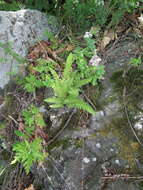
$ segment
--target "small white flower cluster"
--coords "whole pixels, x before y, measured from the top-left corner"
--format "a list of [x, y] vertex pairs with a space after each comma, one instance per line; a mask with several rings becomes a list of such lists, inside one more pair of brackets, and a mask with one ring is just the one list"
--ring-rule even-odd
[[93, 35], [89, 32], [85, 32], [84, 37], [84, 39], [88, 38], [92, 38]]
[[143, 131], [143, 116], [142, 112], [139, 112], [139, 115], [138, 115], [133, 118], [139, 120], [135, 123], [134, 128], [135, 129], [139, 131]]
[[139, 122], [137, 122], [134, 126], [135, 129], [139, 131], [142, 131], [143, 129], [143, 123]]
[[99, 56], [95, 54], [89, 61], [89, 65], [94, 66], [99, 66], [102, 60]]

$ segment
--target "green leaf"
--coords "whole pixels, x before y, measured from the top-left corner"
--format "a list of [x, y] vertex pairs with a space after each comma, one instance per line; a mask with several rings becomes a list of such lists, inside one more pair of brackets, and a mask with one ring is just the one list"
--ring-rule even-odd
[[74, 61], [74, 59], [75, 59], [73, 54], [71, 53], [70, 53], [67, 58], [65, 67], [63, 77], [65, 80], [69, 78], [70, 74], [72, 71], [72, 65]]
[[67, 104], [67, 106], [71, 107], [75, 107], [79, 109], [82, 109], [94, 115], [96, 113], [94, 109], [88, 104], [81, 99], [79, 98], [70, 97], [63, 102], [66, 104]]
[[54, 98], [48, 98], [44, 100], [45, 102], [50, 103], [60, 103], [61, 101], [61, 99], [56, 97], [52, 97]]
[[17, 136], [22, 137], [26, 137], [26, 135], [22, 132], [18, 130], [15, 130], [14, 132]]
[[76, 86], [76, 87], [80, 87], [90, 83], [91, 82], [91, 78], [86, 79], [80, 80]]
[[54, 104], [49, 106], [52, 108], [62, 108], [63, 106], [63, 104]]
[[41, 139], [37, 138], [35, 139], [31, 142], [29, 142], [26, 140], [22, 142], [17, 142], [17, 143], [13, 145], [13, 151], [15, 152], [15, 156], [13, 162], [12, 160], [11, 164], [15, 164], [17, 162], [21, 162], [23, 165], [27, 175], [30, 171], [30, 169], [33, 163], [41, 161], [45, 158], [45, 156], [42, 151]]
[[59, 77], [55, 70], [54, 70], [51, 68], [50, 67], [50, 71], [53, 76], [53, 77], [55, 80], [56, 81], [60, 80], [59, 79]]

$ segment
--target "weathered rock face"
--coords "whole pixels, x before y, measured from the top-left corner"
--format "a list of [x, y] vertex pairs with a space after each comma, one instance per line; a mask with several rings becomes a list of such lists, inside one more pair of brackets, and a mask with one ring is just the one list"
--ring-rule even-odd
[[[1, 11], [0, 14], [0, 43], [2, 43], [0, 47], [3, 46], [3, 48], [0, 48], [0, 88], [2, 88], [9, 82], [10, 78], [10, 76], [6, 73], [8, 72], [17, 71], [18, 69], [19, 60], [21, 60], [26, 56], [28, 48], [30, 47], [36, 42], [40, 40], [47, 39], [47, 37], [44, 37], [44, 32], [49, 31], [56, 33], [58, 29], [57, 24], [57, 22], [55, 18], [51, 16], [48, 16], [36, 10], [19, 10], [21, 11], [13, 12]], [[8, 54], [14, 54], [13, 52], [17, 53], [19, 55], [15, 55], [13, 56]], [[12, 48], [8, 49], [9, 47], [8, 43], [10, 43], [10, 44]]]
[[[61, 115], [65, 120], [65, 124], [73, 113], [72, 117], [65, 126], [58, 117], [54, 120], [61, 125], [61, 131], [56, 123], [54, 130], [54, 134], [57, 127], [57, 135], [53, 143], [49, 149], [50, 154], [46, 162], [43, 166], [43, 168], [35, 169], [31, 172], [38, 175], [33, 182], [35, 186], [43, 190], [88, 190], [139, 190], [138, 184], [126, 179], [121, 179], [119, 175], [139, 176], [142, 175], [142, 165], [139, 158], [142, 157], [142, 149], [134, 135], [131, 128], [130, 123], [140, 139], [142, 138], [141, 132], [142, 130], [142, 120], [143, 116], [142, 107], [142, 83], [143, 75], [142, 70], [128, 66], [130, 59], [131, 58], [136, 56], [138, 50], [138, 46], [131, 37], [118, 43], [116, 47], [108, 49], [105, 56], [106, 58], [106, 70], [105, 79], [102, 83], [102, 89], [97, 99], [96, 99], [100, 109], [97, 111], [96, 115], [89, 118], [85, 115], [77, 115], [77, 113], [69, 112], [69, 117], [66, 112]], [[104, 180], [102, 177], [108, 174], [112, 176], [118, 175], [118, 177], [113, 180]], [[53, 124], [51, 130], [52, 130], [54, 123], [53, 117], [51, 121]]]

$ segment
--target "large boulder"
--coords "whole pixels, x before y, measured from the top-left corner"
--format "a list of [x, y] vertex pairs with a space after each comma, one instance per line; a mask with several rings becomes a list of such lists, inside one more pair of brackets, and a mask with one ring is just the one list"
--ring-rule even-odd
[[26, 55], [29, 47], [33, 45], [37, 41], [46, 39], [48, 38], [44, 36], [44, 32], [49, 31], [55, 33], [57, 32], [58, 28], [58, 24], [56, 19], [52, 16], [47, 16], [47, 15], [36, 10], [21, 10], [16, 12], [12, 11], [0, 11], [0, 88], [4, 88], [4, 86], [8, 83], [10, 79], [10, 75], [6, 73], [18, 71], [18, 66], [22, 61], [23, 63], [23, 59]]

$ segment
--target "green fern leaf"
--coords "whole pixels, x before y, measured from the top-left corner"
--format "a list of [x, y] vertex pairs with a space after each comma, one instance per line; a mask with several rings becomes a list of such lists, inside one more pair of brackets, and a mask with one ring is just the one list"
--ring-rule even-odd
[[57, 81], [59, 80], [59, 77], [55, 70], [54, 71], [51, 67], [50, 70], [50, 71], [52, 75], [56, 82]]
[[52, 108], [61, 108], [65, 106], [62, 104], [54, 104], [49, 106]]
[[22, 163], [27, 174], [29, 173], [31, 165], [37, 161], [42, 161], [45, 157], [45, 156], [42, 151], [41, 139], [37, 138], [35, 139], [31, 142], [29, 142], [26, 140], [22, 142], [19, 142], [13, 145], [13, 151], [15, 152], [15, 156], [13, 162], [12, 160], [11, 164], [15, 164], [16, 162], [20, 162]]
[[79, 109], [82, 109], [92, 114], [95, 114], [96, 113], [94, 109], [88, 104], [82, 100], [83, 99], [72, 97], [67, 98], [64, 102], [68, 107], [75, 107]]
[[78, 81], [78, 82], [75, 86], [78, 88], [85, 85], [90, 83], [91, 81], [90, 77], [89, 79], [85, 79]]
[[53, 104], [49, 106], [52, 108], [58, 108], [63, 107], [62, 99], [57, 97], [52, 97], [54, 98], [48, 98], [44, 100], [45, 102], [49, 103], [53, 103]]
[[70, 76], [70, 74], [72, 70], [72, 65], [74, 60], [74, 56], [71, 52], [67, 58], [65, 67], [63, 75], [63, 77], [65, 80], [69, 78]]
[[50, 103], [57, 103], [57, 104], [61, 103], [61, 98], [54, 97], [52, 98], [48, 98], [44, 100], [45, 102]]

